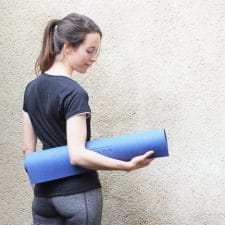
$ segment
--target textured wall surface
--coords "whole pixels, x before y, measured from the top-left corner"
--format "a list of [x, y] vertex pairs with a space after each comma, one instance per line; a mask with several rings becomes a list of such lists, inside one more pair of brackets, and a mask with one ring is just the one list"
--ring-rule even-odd
[[225, 225], [225, 175], [224, 171], [225, 155], [225, 121], [224, 117], [225, 107], [225, 2], [221, 0], [209, 0], [133, 1], [117, 0], [113, 1], [91, 0], [73, 1], [65, 0], [43, 1], [37, 0], [11, 1], [1, 0], [0, 5], [0, 114], [1, 118], [0, 129], [0, 225], [31, 225], [31, 209], [32, 192], [26, 175], [23, 169], [23, 162], [21, 150], [21, 116], [24, 87], [35, 76], [33, 72], [34, 63], [39, 52], [43, 29], [47, 21], [52, 18], [61, 18], [71, 12], [83, 13], [95, 20], [103, 30], [104, 36], [99, 60], [85, 76], [74, 75], [74, 79], [78, 80], [88, 91], [93, 114], [92, 118], [93, 138], [110, 136], [162, 127], [166, 127], [170, 149], [170, 157], [155, 160], [150, 167], [129, 173], [100, 171], [104, 194], [103, 225]]

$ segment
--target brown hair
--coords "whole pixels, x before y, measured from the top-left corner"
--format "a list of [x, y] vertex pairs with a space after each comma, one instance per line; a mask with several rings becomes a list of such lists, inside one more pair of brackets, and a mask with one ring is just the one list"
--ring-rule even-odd
[[77, 47], [84, 42], [87, 34], [90, 33], [98, 33], [102, 39], [102, 33], [100, 29], [94, 21], [87, 17], [76, 13], [73, 13], [68, 15], [61, 20], [54, 19], [49, 22], [46, 27], [44, 32], [42, 48], [38, 58], [35, 65], [35, 70], [36, 74], [43, 73], [51, 67], [54, 62], [55, 58], [61, 51], [65, 43], [70, 43], [73, 47]]

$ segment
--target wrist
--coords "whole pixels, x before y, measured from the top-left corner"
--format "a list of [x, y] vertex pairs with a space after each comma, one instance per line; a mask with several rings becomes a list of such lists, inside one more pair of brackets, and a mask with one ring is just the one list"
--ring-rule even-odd
[[121, 160], [120, 169], [120, 170], [128, 172], [131, 171], [131, 166], [130, 162], [122, 161]]

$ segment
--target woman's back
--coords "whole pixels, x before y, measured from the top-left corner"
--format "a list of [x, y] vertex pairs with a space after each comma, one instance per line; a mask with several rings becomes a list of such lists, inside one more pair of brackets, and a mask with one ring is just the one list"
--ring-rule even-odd
[[[77, 114], [81, 113], [85, 113], [90, 114], [90, 108], [88, 104], [88, 95], [86, 91], [75, 81], [70, 78], [63, 76], [42, 74], [34, 80], [29, 83], [27, 87], [25, 92], [24, 103], [24, 111], [28, 112], [35, 130], [36, 134], [43, 144], [43, 149], [51, 148], [68, 144], [67, 143], [66, 134], [66, 120], [70, 117]], [[90, 115], [87, 119], [87, 140], [91, 139], [90, 138]]]

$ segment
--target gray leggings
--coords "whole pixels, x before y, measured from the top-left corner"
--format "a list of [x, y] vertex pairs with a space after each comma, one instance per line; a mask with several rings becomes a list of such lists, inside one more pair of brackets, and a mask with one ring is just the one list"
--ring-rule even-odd
[[102, 207], [103, 203], [102, 198], [102, 193], [100, 188], [94, 189], [86, 192], [65, 196], [59, 196], [47, 198], [43, 197], [34, 197], [32, 206], [33, 222], [34, 225], [101, 225]]

